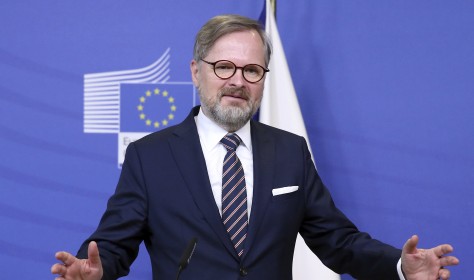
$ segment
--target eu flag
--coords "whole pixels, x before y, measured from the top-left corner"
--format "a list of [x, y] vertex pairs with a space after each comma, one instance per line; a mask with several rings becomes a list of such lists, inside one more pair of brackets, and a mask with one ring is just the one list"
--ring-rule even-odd
[[120, 93], [120, 132], [153, 132], [177, 124], [185, 119], [190, 110], [194, 105], [195, 96], [194, 91], [194, 86], [190, 83], [160, 84], [155, 83], [151, 84], [121, 84]]

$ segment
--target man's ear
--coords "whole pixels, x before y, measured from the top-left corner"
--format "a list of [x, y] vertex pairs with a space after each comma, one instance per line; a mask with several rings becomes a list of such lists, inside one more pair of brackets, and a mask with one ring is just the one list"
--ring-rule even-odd
[[199, 75], [200, 75], [198, 62], [197, 62], [193, 59], [190, 64], [191, 75], [193, 83], [195, 87], [199, 87]]

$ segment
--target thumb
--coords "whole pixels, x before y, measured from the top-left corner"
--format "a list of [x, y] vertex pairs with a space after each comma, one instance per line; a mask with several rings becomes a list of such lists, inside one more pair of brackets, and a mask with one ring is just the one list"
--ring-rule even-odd
[[88, 259], [92, 267], [93, 266], [97, 266], [101, 267], [101, 260], [100, 258], [98, 246], [96, 242], [95, 241], [91, 241], [88, 246]]
[[407, 240], [403, 247], [403, 252], [407, 254], [413, 254], [417, 252], [417, 248], [416, 248], [418, 244], [419, 238], [417, 235], [413, 235], [410, 239]]

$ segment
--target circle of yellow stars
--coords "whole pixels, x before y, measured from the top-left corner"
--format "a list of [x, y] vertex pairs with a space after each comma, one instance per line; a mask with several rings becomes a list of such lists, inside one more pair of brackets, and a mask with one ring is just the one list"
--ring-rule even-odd
[[[147, 90], [144, 96], [141, 96], [139, 99], [140, 104], [136, 107], [139, 113], [139, 118], [144, 121], [147, 126], [152, 126], [152, 124], [154, 128], [159, 128], [162, 126], [167, 126], [170, 120], [174, 120], [174, 113], [177, 108], [174, 104], [174, 97], [170, 96], [168, 91], [164, 90], [165, 91], [160, 91], [160, 89], [156, 88], [153, 91]], [[153, 120], [149, 117], [147, 115], [144, 110], [147, 99], [153, 96], [160, 96], [166, 99], [170, 105], [170, 112], [167, 117], [161, 120]]]

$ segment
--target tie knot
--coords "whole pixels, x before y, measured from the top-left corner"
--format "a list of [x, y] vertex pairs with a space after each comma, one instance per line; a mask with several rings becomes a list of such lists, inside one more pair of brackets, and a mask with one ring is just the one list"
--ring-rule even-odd
[[220, 142], [222, 143], [227, 150], [233, 150], [235, 151], [242, 141], [238, 135], [236, 134], [228, 134], [222, 138]]

